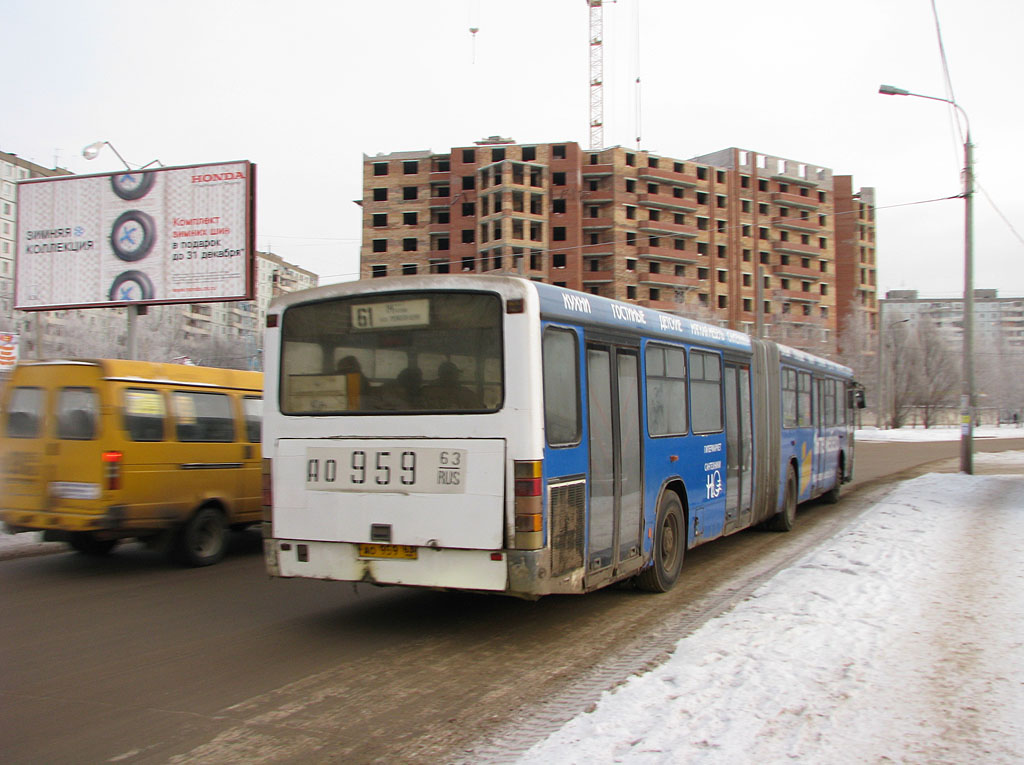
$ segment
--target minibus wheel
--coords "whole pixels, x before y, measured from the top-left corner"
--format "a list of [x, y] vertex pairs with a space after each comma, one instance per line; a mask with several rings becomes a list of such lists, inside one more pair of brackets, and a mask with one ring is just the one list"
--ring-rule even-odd
[[176, 553], [179, 560], [184, 564], [197, 567], [215, 564], [223, 558], [227, 543], [227, 529], [224, 516], [216, 507], [207, 505], [199, 508], [180, 530], [177, 540]]
[[671, 490], [665, 490], [660, 501], [655, 531], [651, 565], [636, 576], [634, 581], [637, 588], [646, 591], [663, 593], [669, 591], [675, 584], [679, 576], [685, 555], [687, 526], [682, 504], [677, 494]]
[[102, 539], [90, 532], [72, 532], [68, 538], [68, 543], [75, 551], [85, 555], [100, 557], [109, 554], [118, 543], [119, 539]]

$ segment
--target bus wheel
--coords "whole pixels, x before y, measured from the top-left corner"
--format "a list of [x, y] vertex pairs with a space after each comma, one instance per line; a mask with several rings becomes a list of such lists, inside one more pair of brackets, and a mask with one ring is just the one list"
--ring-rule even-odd
[[199, 509], [180, 530], [176, 546], [176, 557], [184, 564], [197, 567], [211, 565], [220, 561], [225, 553], [227, 541], [227, 530], [223, 514], [217, 509], [211, 506], [206, 506]]
[[765, 526], [770, 530], [774, 531], [787, 532], [791, 530], [795, 523], [798, 492], [797, 485], [797, 476], [794, 467], [789, 467], [782, 510], [768, 520]]
[[678, 579], [684, 559], [686, 547], [686, 524], [682, 505], [677, 494], [672, 491], [665, 491], [660, 501], [655, 534], [651, 565], [636, 576], [634, 581], [638, 589], [661, 593], [669, 591]]
[[843, 467], [841, 461], [837, 466], [834, 486], [823, 495], [824, 501], [829, 504], [837, 504], [840, 498], [841, 487], [843, 475]]
[[119, 539], [103, 539], [96, 537], [92, 532], [75, 532], [70, 534], [68, 542], [75, 551], [85, 555], [100, 557], [109, 554], [118, 543]]

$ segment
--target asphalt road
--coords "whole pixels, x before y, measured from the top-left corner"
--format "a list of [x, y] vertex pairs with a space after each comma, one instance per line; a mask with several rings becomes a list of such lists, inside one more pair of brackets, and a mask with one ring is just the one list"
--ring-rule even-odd
[[[62, 553], [0, 561], [0, 757], [5, 763], [448, 762], [502, 761], [596, 699], [602, 690], [662, 657], [680, 636], [729, 606], [795, 558], [824, 541], [870, 505], [882, 489], [878, 479], [929, 461], [957, 456], [958, 444], [864, 444], [858, 450], [857, 481], [839, 504], [803, 507], [793, 533], [742, 532], [691, 551], [680, 586], [667, 595], [644, 595], [621, 586], [582, 597], [550, 597], [535, 601], [299, 580], [270, 580], [264, 573], [258, 535], [238, 535], [234, 551], [218, 567], [179, 569], [138, 545], [127, 545], [105, 560]], [[1024, 449], [1024, 440], [979, 442], [979, 450]]]

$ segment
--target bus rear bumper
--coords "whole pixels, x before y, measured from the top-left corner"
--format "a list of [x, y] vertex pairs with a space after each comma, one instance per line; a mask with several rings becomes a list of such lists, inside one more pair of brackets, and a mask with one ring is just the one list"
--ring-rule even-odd
[[417, 547], [415, 559], [385, 559], [360, 557], [358, 545], [353, 543], [278, 539], [268, 538], [263, 541], [267, 571], [273, 576], [285, 578], [297, 577], [343, 581], [361, 581], [378, 584], [431, 587], [502, 592], [508, 589], [508, 564], [506, 555], [499, 551], [468, 549]]

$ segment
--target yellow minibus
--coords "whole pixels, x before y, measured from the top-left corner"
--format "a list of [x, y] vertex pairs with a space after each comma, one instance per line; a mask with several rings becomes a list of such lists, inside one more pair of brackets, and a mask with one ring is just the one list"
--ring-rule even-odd
[[126, 360], [39, 360], [20, 363], [13, 372], [0, 400], [0, 516], [9, 532], [44, 531], [44, 539], [65, 541], [81, 554], [106, 555], [121, 539], [136, 538], [171, 553], [184, 564], [200, 566], [216, 563], [224, 556], [228, 531], [261, 521], [260, 448], [262, 373], [255, 372]]

